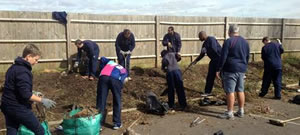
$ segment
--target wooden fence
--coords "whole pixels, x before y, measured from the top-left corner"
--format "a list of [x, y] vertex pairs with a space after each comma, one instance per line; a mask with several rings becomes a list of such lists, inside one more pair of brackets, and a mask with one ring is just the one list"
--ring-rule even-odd
[[198, 38], [198, 32], [204, 30], [210, 35], [215, 36], [219, 41], [221, 45], [228, 36], [227, 32], [229, 24], [235, 23], [240, 25], [240, 34], [248, 40], [251, 48], [252, 59], [255, 60], [255, 55], [260, 53], [262, 45], [261, 40], [263, 36], [268, 36], [274, 39], [278, 38], [282, 40], [286, 52], [300, 52], [300, 19], [285, 19], [263, 18], [216, 17], [206, 17], [158, 16], [117, 16], [90, 14], [68, 13], [68, 21], [66, 25], [62, 24], [57, 21], [52, 19], [52, 14], [49, 12], [22, 12], [0, 11], [0, 58], [0, 69], [5, 70], [13, 61], [16, 56], [20, 56], [24, 47], [28, 43], [35, 43], [42, 51], [43, 55], [41, 61], [41, 68], [70, 67], [77, 50], [73, 43], [77, 39], [89, 39], [97, 42], [100, 47], [100, 56], [106, 56], [112, 59], [116, 59], [114, 42], [119, 32], [126, 28], [130, 29], [134, 34], [136, 38], [136, 47], [133, 53], [132, 59], [143, 59], [134, 64], [147, 64], [148, 60], [153, 63], [153, 66], [159, 66], [160, 52], [163, 48], [161, 42], [163, 37], [167, 32], [168, 26], [174, 26], [176, 32], [180, 33], [183, 45], [181, 53], [185, 57], [190, 57], [191, 60], [198, 55], [202, 45]]

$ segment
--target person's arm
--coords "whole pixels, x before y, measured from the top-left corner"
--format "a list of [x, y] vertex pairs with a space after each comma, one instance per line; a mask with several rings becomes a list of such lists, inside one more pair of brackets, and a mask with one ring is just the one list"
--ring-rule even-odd
[[265, 59], [265, 55], [264, 46], [261, 51], [261, 57], [264, 62]]
[[283, 54], [284, 52], [283, 46], [280, 44], [279, 46], [280, 54]]
[[124, 83], [125, 83], [125, 79], [128, 77], [128, 73], [126, 69], [120, 65], [117, 65], [122, 67], [123, 68], [118, 68], [120, 72], [121, 82]]
[[167, 71], [167, 67], [169, 64], [168, 60], [164, 58], [162, 60], [162, 67], [161, 67], [163, 71], [167, 72], [165, 71]]
[[203, 43], [202, 48], [200, 54], [194, 61], [195, 61], [194, 64], [195, 64], [202, 59], [205, 55], [207, 51], [204, 44]]
[[39, 104], [42, 100], [42, 98], [33, 94], [32, 95], [30, 98], [30, 101], [37, 102], [39, 102]]
[[16, 72], [16, 87], [17, 91], [21, 97], [22, 98], [26, 100], [27, 101], [29, 101], [31, 98], [33, 94], [31, 89], [32, 85], [32, 77], [31, 73], [23, 71], [24, 72]]
[[121, 39], [122, 34], [121, 33], [117, 36], [115, 44], [116, 54], [118, 55], [120, 53], [121, 49], [120, 47]]
[[221, 53], [221, 55], [219, 63], [217, 67], [217, 72], [221, 71], [225, 63], [229, 52], [229, 48], [230, 44], [229, 45], [229, 40], [226, 40], [223, 45]]
[[248, 42], [246, 42], [247, 46], [247, 55], [246, 57], [247, 61], [247, 65], [249, 63], [250, 55], [250, 47]]
[[133, 34], [131, 34], [131, 39], [130, 52], [132, 52], [135, 47], [135, 38]]
[[77, 56], [76, 60], [79, 64], [81, 60], [81, 55], [82, 51], [81, 53], [82, 49], [81, 48], [77, 48]]
[[177, 49], [176, 51], [175, 49], [176, 53], [180, 53], [182, 45], [181, 40], [181, 38], [179, 34], [177, 32], [177, 37], [176, 37], [178, 45], [177, 43]]
[[168, 38], [167, 33], [164, 37], [162, 42], [163, 46], [168, 46], [169, 41]]

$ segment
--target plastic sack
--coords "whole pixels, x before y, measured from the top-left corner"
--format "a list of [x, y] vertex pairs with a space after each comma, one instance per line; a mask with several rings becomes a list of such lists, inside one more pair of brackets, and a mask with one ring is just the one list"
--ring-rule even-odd
[[[35, 135], [32, 131], [28, 129], [23, 125], [21, 125], [18, 130], [18, 135]], [[43, 135], [51, 135], [51, 133], [49, 129], [48, 123], [45, 121], [41, 123], [42, 126], [45, 132], [45, 134]]]
[[84, 109], [80, 108], [79, 109], [75, 109], [69, 112], [67, 116], [65, 116], [65, 117], [62, 124], [64, 135], [97, 135], [101, 134], [99, 133], [101, 126], [100, 121], [102, 117], [101, 113], [96, 114], [91, 114], [90, 116], [82, 117], [72, 117], [79, 113]]

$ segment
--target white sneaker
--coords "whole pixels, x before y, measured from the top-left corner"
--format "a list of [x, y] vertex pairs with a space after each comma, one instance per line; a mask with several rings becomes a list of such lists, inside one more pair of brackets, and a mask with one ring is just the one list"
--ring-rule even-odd
[[131, 77], [127, 77], [128, 81], [131, 81], [133, 79]]
[[240, 112], [242, 111], [236, 111], [238, 112], [234, 113], [234, 116], [236, 116], [240, 118], [243, 118], [244, 117], [244, 113]]
[[113, 129], [116, 130], [120, 129], [121, 127], [122, 129], [122, 125], [119, 126], [115, 125], [114, 125]]
[[222, 119], [234, 120], [234, 114], [233, 113], [229, 114], [228, 111], [225, 111], [224, 114], [219, 115], [218, 117]]

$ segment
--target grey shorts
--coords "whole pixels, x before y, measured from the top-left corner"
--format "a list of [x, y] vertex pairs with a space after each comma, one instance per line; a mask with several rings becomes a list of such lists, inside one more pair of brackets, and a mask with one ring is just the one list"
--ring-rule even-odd
[[239, 72], [235, 73], [227, 72], [222, 72], [222, 78], [224, 89], [226, 93], [240, 92], [244, 92], [244, 79], [245, 73], [241, 73]]

